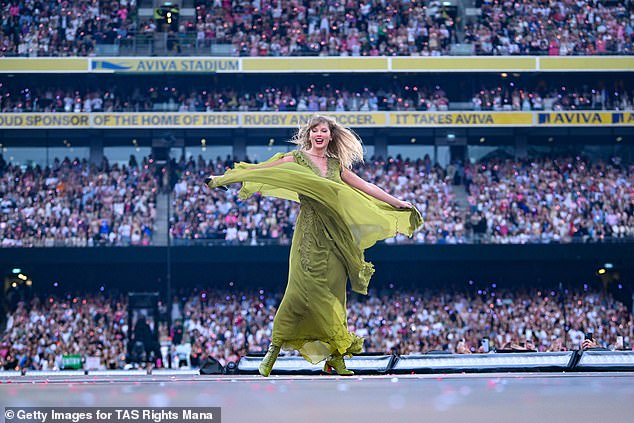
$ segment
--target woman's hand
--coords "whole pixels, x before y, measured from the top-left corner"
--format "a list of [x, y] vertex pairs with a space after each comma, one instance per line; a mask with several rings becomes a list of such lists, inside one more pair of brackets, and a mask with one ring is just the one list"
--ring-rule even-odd
[[216, 175], [210, 175], [204, 179], [205, 184], [210, 188], [215, 189], [213, 188], [220, 189], [226, 191], [229, 189], [225, 186], [214, 186], [213, 180], [218, 176]]
[[413, 207], [412, 203], [406, 201], [398, 200], [399, 201], [395, 204], [393, 204], [394, 207], [404, 209], [409, 209], [413, 208]]
[[213, 177], [214, 179], [215, 175], [210, 175], [206, 177], [205, 176], [204, 182], [207, 186], [211, 188], [213, 185]]

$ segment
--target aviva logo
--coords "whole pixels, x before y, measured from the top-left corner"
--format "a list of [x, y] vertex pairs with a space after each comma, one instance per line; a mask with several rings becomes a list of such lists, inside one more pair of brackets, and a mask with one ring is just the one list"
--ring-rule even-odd
[[127, 62], [123, 61], [117, 61], [115, 62], [106, 60], [94, 59], [92, 61], [92, 70], [98, 70], [121, 71], [127, 71], [133, 68]]
[[552, 112], [548, 113], [538, 113], [538, 125], [558, 125], [565, 126], [588, 125], [604, 125], [613, 123], [614, 119], [611, 113], [601, 112]]

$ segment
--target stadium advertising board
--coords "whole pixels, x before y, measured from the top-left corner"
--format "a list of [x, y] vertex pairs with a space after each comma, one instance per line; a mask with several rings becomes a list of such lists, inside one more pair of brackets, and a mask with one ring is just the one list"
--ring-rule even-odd
[[[276, 113], [246, 113], [242, 114], [242, 127], [290, 127], [295, 128], [308, 122], [314, 115], [314, 113], [287, 113], [280, 112]], [[356, 113], [358, 112], [336, 113], [326, 113], [323, 114], [331, 117], [344, 126], [359, 127], [377, 127], [386, 126], [388, 121], [386, 113], [380, 112]]]
[[540, 57], [538, 69], [545, 71], [611, 71], [630, 71], [634, 70], [634, 57], [630, 56], [578, 56], [576, 57]]
[[69, 129], [76, 128], [90, 128], [92, 125], [91, 114], [85, 113], [2, 113], [0, 116], [0, 128], [7, 129], [28, 129], [51, 128], [65, 128]]
[[187, 73], [213, 73], [228, 72], [233, 73], [241, 71], [241, 61], [237, 58], [211, 58], [184, 57], [182, 58], [95, 58], [91, 59], [91, 71], [98, 72], [116, 72], [139, 73], [162, 73], [166, 72]]
[[160, 127], [164, 128], [229, 127], [240, 126], [240, 113], [95, 113], [91, 114], [85, 113], [8, 113], [0, 115], [0, 127], [10, 129], [57, 128], [73, 129], [78, 128], [151, 128]]
[[88, 58], [9, 58], [3, 57], [0, 61], [0, 72], [5, 73], [41, 73], [64, 72], [88, 72]]
[[294, 57], [292, 58], [242, 58], [242, 70], [245, 72], [273, 72], [278, 73], [301, 72], [384, 72], [389, 70], [389, 58], [384, 57]]
[[449, 71], [466, 72], [489, 71], [501, 72], [508, 71], [529, 71], [537, 69], [536, 57], [471, 57], [457, 56], [455, 57], [397, 57], [391, 58], [391, 71], [405, 71], [428, 72]]
[[265, 72], [282, 74], [304, 72], [322, 73], [327, 72], [343, 73], [370, 72], [528, 72], [540, 71], [555, 72], [581, 71], [585, 72], [630, 71], [634, 70], [634, 56], [537, 57], [533, 56], [505, 57], [459, 56], [444, 56], [442, 57], [108, 57], [78, 58], [74, 57], [60, 58], [3, 58], [0, 62], [0, 73], [65, 73], [69, 72], [100, 73], [245, 73]]
[[97, 128], [120, 128], [169, 127], [173, 128], [182, 127], [187, 127], [191, 128], [200, 127], [234, 127], [240, 125], [239, 113], [176, 113], [101, 113], [92, 115], [92, 127]]
[[427, 126], [431, 127], [442, 126], [530, 126], [533, 124], [533, 113], [529, 112], [395, 112], [390, 114], [390, 126], [409, 126], [414, 127]]
[[[308, 122], [314, 114], [313, 112], [217, 112], [213, 113], [146, 112], [142, 113], [0, 113], [0, 128], [5, 129], [43, 129], [47, 128], [82, 129], [90, 128], [103, 129], [134, 128], [143, 129], [164, 128], [296, 128]], [[345, 126], [354, 127], [489, 127], [554, 126], [634, 126], [634, 112], [595, 112], [586, 112], [343, 112], [339, 113], [327, 112], [322, 113], [332, 117]]]
[[536, 125], [541, 126], [595, 126], [618, 125], [634, 125], [634, 112], [608, 112], [586, 111], [569, 111], [567, 112], [541, 112], [537, 113], [537, 118]]

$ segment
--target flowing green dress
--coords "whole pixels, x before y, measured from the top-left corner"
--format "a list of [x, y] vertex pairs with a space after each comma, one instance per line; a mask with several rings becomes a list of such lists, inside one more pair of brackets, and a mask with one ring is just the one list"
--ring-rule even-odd
[[364, 261], [364, 250], [380, 240], [394, 236], [397, 232], [410, 236], [423, 222], [417, 209], [397, 209], [350, 186], [341, 180], [341, 167], [338, 159], [328, 158], [328, 173], [323, 177], [311, 160], [302, 151], [293, 151], [294, 161], [266, 168], [255, 168], [285, 157], [281, 152], [260, 165], [238, 163], [223, 175], [213, 179], [213, 187], [239, 182], [243, 184], [239, 194], [244, 200], [256, 192], [269, 196], [300, 202], [300, 211], [297, 220], [290, 252], [288, 284], [274, 321], [272, 343], [286, 349], [298, 350], [307, 361], [316, 364], [334, 354], [349, 355], [362, 353], [363, 339], [348, 330], [346, 307], [346, 286], [349, 279], [353, 291], [366, 295], [369, 281], [374, 271], [372, 264]]

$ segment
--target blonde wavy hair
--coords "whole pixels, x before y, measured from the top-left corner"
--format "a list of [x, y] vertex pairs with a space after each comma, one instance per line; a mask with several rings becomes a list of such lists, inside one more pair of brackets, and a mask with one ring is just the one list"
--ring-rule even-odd
[[337, 158], [344, 168], [350, 168], [357, 162], [363, 163], [364, 149], [360, 138], [354, 131], [339, 124], [332, 118], [320, 115], [314, 115], [305, 126], [300, 127], [290, 142], [298, 145], [298, 150], [305, 151], [311, 148], [310, 137], [310, 131], [319, 124], [327, 124], [330, 130], [331, 138], [327, 150], [327, 156]]

